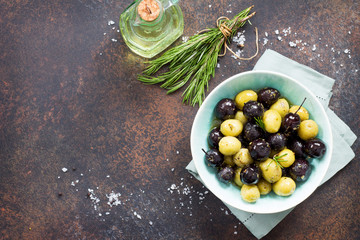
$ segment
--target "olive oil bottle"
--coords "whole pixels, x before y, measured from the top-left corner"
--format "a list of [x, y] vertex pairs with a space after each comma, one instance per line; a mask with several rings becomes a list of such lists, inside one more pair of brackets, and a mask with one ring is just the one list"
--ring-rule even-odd
[[184, 21], [182, 12], [178, 4], [178, 0], [136, 0], [121, 14], [119, 24], [122, 36], [126, 44], [132, 51], [141, 56], [147, 58], [151, 58], [164, 50], [182, 35], [184, 27]]

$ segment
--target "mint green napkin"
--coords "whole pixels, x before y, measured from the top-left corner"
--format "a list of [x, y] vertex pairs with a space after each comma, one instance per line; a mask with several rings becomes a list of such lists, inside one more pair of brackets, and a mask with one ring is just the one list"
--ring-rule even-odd
[[[332, 93], [332, 87], [335, 81], [335, 80], [328, 77], [308, 67], [298, 63], [272, 50], [266, 50], [262, 57], [258, 61], [253, 70], [269, 70], [285, 74], [299, 81], [304, 85], [309, 87], [311, 91], [315, 94], [323, 105], [328, 115], [333, 131], [333, 153], [329, 168], [322, 183], [326, 182], [330, 178], [349, 163], [353, 159], [355, 155], [351, 147], [357, 137], [351, 130], [328, 106]], [[288, 214], [292, 211], [292, 209], [282, 212], [274, 214], [256, 214], [238, 210], [230, 206], [225, 204], [229, 209], [249, 230], [253, 235], [259, 239], [263, 237], [267, 234]], [[202, 181], [197, 173], [194, 163], [191, 161], [186, 168], [186, 169], [200, 181]]]

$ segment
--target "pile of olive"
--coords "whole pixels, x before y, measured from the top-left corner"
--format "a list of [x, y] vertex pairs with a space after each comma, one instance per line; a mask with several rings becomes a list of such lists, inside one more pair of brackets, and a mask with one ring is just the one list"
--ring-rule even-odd
[[318, 124], [309, 118], [309, 112], [301, 105], [290, 106], [289, 102], [283, 97], [277, 89], [271, 88], [264, 88], [256, 92], [252, 90], [245, 90], [237, 94], [235, 99], [225, 98], [219, 101], [215, 108], [215, 115], [220, 124], [211, 130], [207, 138], [211, 149], [205, 152], [206, 163], [210, 166], [216, 168], [219, 180], [226, 183], [232, 182], [241, 188], [241, 194], [243, 201], [254, 202], [262, 195], [266, 195], [272, 191], [276, 194], [282, 196], [289, 196], [296, 190], [296, 182], [306, 181], [311, 173], [311, 166], [309, 162], [313, 158], [320, 158], [326, 153], [326, 147], [322, 140], [316, 138], [318, 133]]

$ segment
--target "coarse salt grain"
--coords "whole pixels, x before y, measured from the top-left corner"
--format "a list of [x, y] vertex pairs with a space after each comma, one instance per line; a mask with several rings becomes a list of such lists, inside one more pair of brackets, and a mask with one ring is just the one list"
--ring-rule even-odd
[[279, 34], [279, 30], [275, 30], [275, 32], [274, 30], [275, 34], [279, 35], [277, 34]]
[[117, 42], [117, 39], [112, 38], [111, 41], [113, 42]]
[[268, 42], [269, 40], [267, 38], [263, 38], [263, 46], [265, 46]]
[[109, 21], [108, 22], [109, 27], [110, 25], [114, 25], [115, 23], [115, 22], [111, 20]]
[[105, 196], [108, 198], [108, 202], [107, 203], [110, 207], [119, 205], [121, 204], [121, 200], [120, 202], [119, 197], [122, 195], [119, 193], [114, 193], [114, 191], [113, 191], [108, 195]]
[[64, 173], [68, 171], [68, 169], [64, 167], [63, 169], [62, 167], [62, 170]]
[[289, 46], [294, 48], [298, 45], [297, 44], [291, 41], [289, 42]]
[[97, 210], [98, 204], [100, 201], [101, 200], [97, 197], [96, 196], [94, 192], [94, 190], [89, 188], [88, 191], [88, 195], [91, 200], [93, 204], [94, 209]]

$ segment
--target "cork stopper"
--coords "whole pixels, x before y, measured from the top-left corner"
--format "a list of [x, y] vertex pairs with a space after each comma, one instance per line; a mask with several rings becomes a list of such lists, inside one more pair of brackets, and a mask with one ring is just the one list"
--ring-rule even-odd
[[138, 13], [141, 18], [145, 21], [146, 21], [150, 22], [155, 20], [159, 15], [160, 13], [160, 8], [158, 2], [154, 0], [143, 0], [139, 3], [138, 8]]

